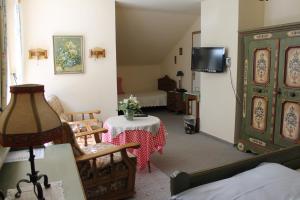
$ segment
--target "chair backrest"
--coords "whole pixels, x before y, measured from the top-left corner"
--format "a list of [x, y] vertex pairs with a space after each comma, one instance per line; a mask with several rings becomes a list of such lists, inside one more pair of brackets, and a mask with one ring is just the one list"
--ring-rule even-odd
[[58, 97], [54, 95], [52, 95], [47, 98], [47, 101], [49, 104], [59, 116], [60, 117], [62, 121], [69, 121], [69, 120], [68, 116], [65, 115], [63, 106], [62, 105]]
[[62, 137], [53, 141], [54, 144], [59, 144], [70, 143], [75, 157], [78, 156], [86, 154], [81, 150], [81, 149], [78, 144], [76, 140], [73, 132], [71, 128], [68, 123], [64, 122], [62, 123], [63, 127], [63, 130]]
[[57, 113], [58, 114], [64, 113], [64, 110], [60, 101], [58, 97], [54, 95], [52, 95], [48, 97], [47, 100], [50, 105]]

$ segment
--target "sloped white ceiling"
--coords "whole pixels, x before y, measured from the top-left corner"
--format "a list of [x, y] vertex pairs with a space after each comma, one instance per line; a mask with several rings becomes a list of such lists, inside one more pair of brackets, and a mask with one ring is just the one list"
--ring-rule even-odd
[[200, 4], [201, 0], [117, 0], [118, 5], [129, 8], [145, 9], [152, 10], [168, 12], [173, 12], [191, 14], [200, 14]]
[[[187, 0], [186, 2], [198, 3], [189, 9], [190, 4], [181, 4], [186, 0], [172, 0], [173, 4], [170, 3], [170, 0], [123, 0], [119, 2], [116, 11], [117, 47], [117, 60], [118, 66], [123, 65], [147, 65], [160, 64], [160, 63], [170, 50], [193, 23], [200, 14], [200, 0]], [[148, 2], [155, 2], [152, 4]]]

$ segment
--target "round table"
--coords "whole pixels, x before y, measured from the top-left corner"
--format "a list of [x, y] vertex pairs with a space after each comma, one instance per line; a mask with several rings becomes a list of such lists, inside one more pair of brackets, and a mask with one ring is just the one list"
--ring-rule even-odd
[[114, 116], [116, 117], [111, 117], [104, 122], [104, 128], [108, 129], [107, 133], [102, 134], [102, 142], [108, 142], [117, 145], [125, 144], [131, 142], [140, 143], [140, 149], [134, 149], [128, 150], [132, 153], [137, 157], [137, 163], [138, 169], [142, 169], [149, 165], [150, 161], [150, 155], [156, 151], [162, 153], [163, 148], [166, 143], [166, 135], [167, 133], [165, 127], [162, 122], [159, 118], [154, 116], [140, 117], [134, 117], [134, 120], [132, 121], [127, 120], [124, 116]]

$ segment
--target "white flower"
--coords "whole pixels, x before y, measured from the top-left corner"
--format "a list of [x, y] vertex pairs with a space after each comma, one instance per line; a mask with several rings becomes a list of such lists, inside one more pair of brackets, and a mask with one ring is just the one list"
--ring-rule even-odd
[[73, 49], [71, 49], [70, 51], [70, 55], [71, 54], [76, 56], [77, 55], [77, 51]]
[[130, 95], [128, 99], [123, 99], [123, 101], [120, 101], [119, 104], [119, 110], [123, 110], [124, 111], [129, 110], [138, 111], [140, 110], [140, 106], [138, 101], [137, 98], [132, 95]]
[[76, 46], [71, 40], [65, 43], [65, 44], [68, 49], [75, 49], [76, 47]]

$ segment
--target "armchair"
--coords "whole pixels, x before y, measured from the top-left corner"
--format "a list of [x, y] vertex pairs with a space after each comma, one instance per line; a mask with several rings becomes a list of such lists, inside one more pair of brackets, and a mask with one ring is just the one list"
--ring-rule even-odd
[[71, 126], [76, 138], [80, 141], [81, 138], [84, 138], [84, 146], [88, 146], [88, 138], [92, 137], [93, 135], [96, 143], [100, 143], [101, 139], [100, 134], [108, 131], [102, 127], [102, 122], [95, 118], [95, 115], [99, 114], [102, 112], [99, 110], [95, 110], [80, 112], [65, 112], [63, 107], [58, 97], [54, 95], [53, 95], [48, 98], [48, 102], [50, 105], [56, 112], [59, 116], [62, 121], [67, 123]]
[[71, 144], [77, 165], [83, 186], [88, 200], [96, 199], [109, 200], [114, 200], [127, 198], [134, 195], [134, 191], [136, 167], [136, 157], [127, 153], [126, 148], [139, 148], [139, 144], [133, 143], [117, 146], [111, 144], [99, 143], [80, 148], [68, 123], [63, 123], [63, 133], [61, 139], [54, 141], [55, 144], [67, 143]]

